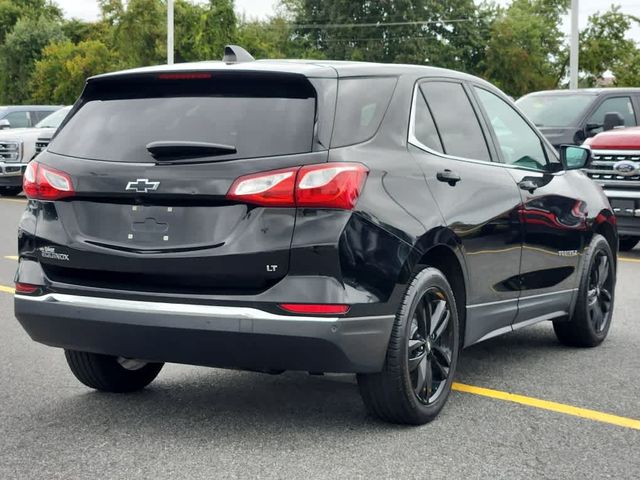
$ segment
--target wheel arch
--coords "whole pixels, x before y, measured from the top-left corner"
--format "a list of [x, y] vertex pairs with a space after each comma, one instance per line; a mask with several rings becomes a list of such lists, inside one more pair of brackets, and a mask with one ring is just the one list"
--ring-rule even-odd
[[617, 231], [615, 225], [615, 218], [614, 214], [607, 210], [603, 210], [596, 218], [594, 224], [593, 233], [602, 235], [607, 241], [615, 257], [617, 257], [619, 246], [619, 241]]
[[459, 320], [460, 330], [461, 348], [464, 344], [466, 321], [467, 275], [462, 255], [458, 248], [454, 248], [449, 244], [437, 244], [418, 254], [418, 259], [413, 269], [414, 273], [425, 266], [436, 268], [444, 274], [452, 288], [455, 297]]

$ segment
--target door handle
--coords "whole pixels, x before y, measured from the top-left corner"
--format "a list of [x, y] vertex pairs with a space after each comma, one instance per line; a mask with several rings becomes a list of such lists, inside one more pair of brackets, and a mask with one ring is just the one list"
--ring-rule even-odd
[[436, 176], [437, 180], [443, 182], [447, 183], [451, 186], [455, 186], [457, 182], [461, 181], [461, 177], [456, 173], [448, 169], [443, 170], [445, 171], [438, 172]]
[[528, 191], [533, 194], [534, 192], [538, 187], [538, 185], [532, 180], [523, 180], [517, 184], [520, 188], [520, 189]]

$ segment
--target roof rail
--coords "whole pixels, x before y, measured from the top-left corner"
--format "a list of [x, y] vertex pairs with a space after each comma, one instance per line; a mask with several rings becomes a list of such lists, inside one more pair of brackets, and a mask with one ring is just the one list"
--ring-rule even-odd
[[249, 62], [256, 61], [254, 57], [242, 47], [235, 45], [227, 45], [224, 49], [224, 55], [222, 61], [228, 64], [232, 64], [245, 62]]

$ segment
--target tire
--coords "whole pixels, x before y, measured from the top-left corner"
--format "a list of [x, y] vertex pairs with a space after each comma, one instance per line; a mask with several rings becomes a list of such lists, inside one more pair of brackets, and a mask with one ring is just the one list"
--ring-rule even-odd
[[22, 187], [1, 187], [0, 190], [0, 196], [16, 196], [20, 194], [22, 190]]
[[568, 346], [586, 348], [598, 346], [604, 341], [610, 329], [613, 313], [616, 276], [615, 261], [610, 247], [605, 238], [600, 235], [595, 235], [589, 247], [584, 260], [584, 268], [581, 275], [580, 284], [574, 313], [569, 320], [558, 320], [553, 322], [554, 331], [559, 341], [563, 344]]
[[125, 393], [143, 389], [155, 379], [164, 365], [163, 363], [150, 363], [128, 360], [122, 358], [92, 353], [69, 350], [65, 350], [65, 357], [70, 368], [75, 377], [86, 386], [104, 392]]
[[622, 251], [628, 251], [633, 250], [640, 240], [640, 238], [636, 237], [621, 237], [619, 240], [619, 250]]
[[360, 393], [369, 412], [384, 421], [401, 424], [421, 425], [434, 420], [445, 404], [450, 392], [457, 365], [460, 340], [460, 329], [454, 294], [445, 276], [438, 269], [427, 267], [418, 272], [412, 280], [406, 291], [394, 323], [382, 373], [357, 375]]

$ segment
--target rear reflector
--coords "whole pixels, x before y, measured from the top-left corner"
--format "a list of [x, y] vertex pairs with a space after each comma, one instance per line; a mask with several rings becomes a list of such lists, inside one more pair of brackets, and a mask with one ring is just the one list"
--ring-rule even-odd
[[356, 163], [327, 163], [258, 173], [240, 177], [232, 185], [227, 195], [227, 199], [264, 206], [333, 208], [350, 210], [354, 208], [367, 176], [368, 170], [364, 165]]
[[27, 197], [31, 199], [42, 200], [57, 200], [75, 195], [71, 177], [66, 173], [44, 165], [32, 160], [27, 166], [23, 179], [23, 189]]
[[305, 314], [343, 314], [348, 312], [350, 308], [348, 305], [334, 304], [280, 304], [280, 308], [289, 312]]
[[16, 283], [15, 288], [15, 293], [20, 294], [32, 294], [39, 290], [40, 286], [31, 284], [23, 283]]

